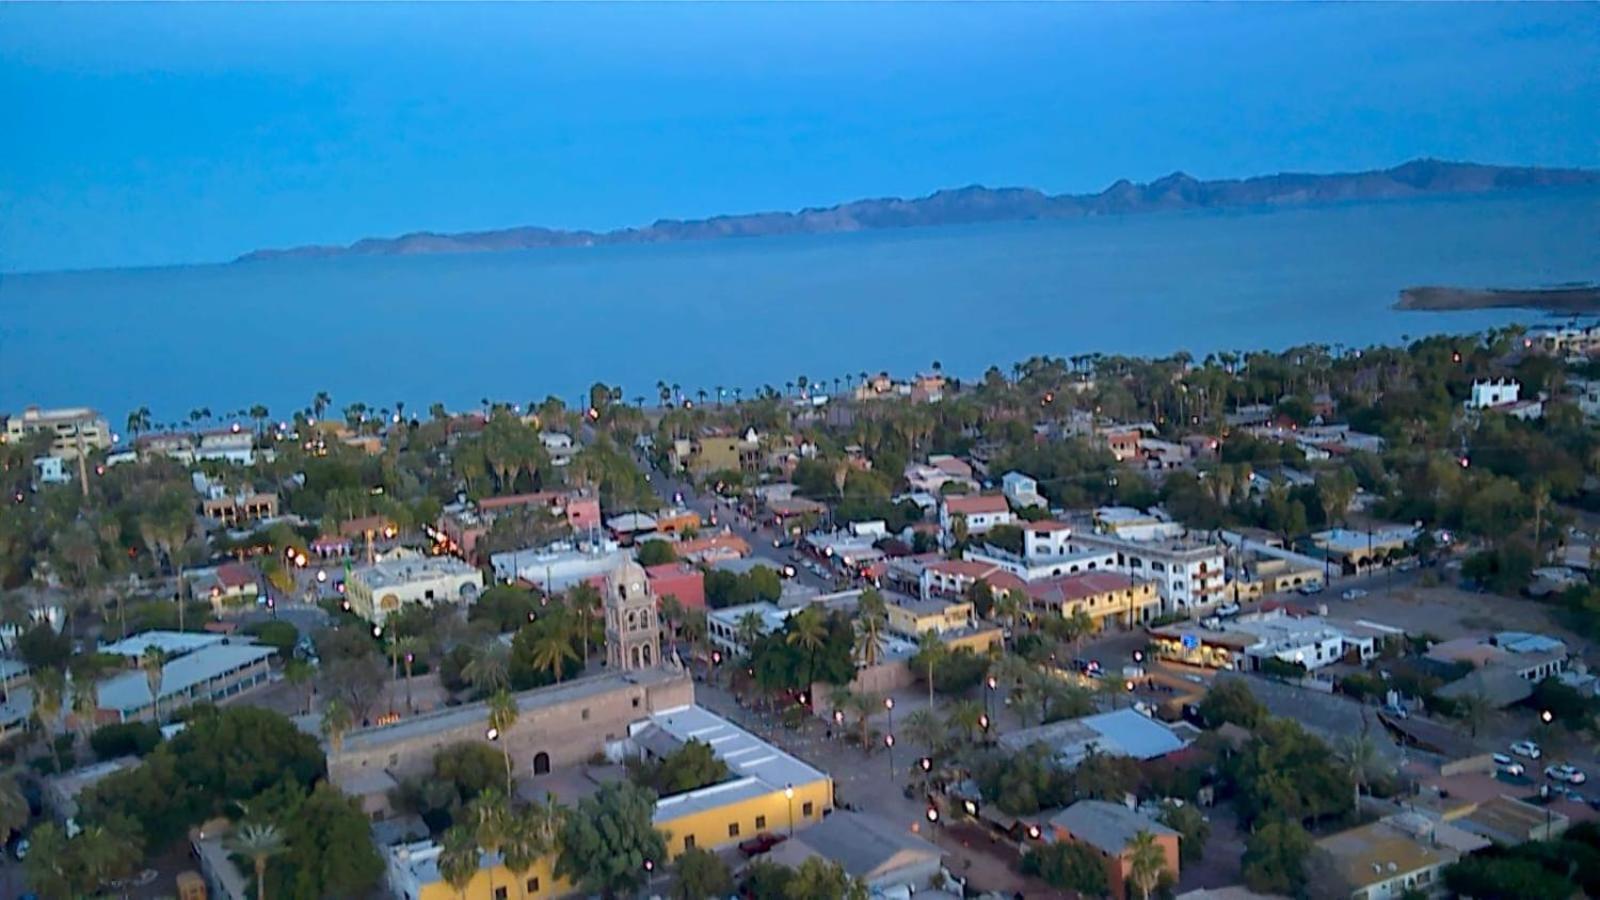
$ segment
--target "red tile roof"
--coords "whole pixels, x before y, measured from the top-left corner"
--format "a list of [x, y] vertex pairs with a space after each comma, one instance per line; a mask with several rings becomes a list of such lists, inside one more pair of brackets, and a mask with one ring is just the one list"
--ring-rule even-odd
[[246, 586], [256, 581], [256, 576], [253, 568], [242, 563], [230, 562], [219, 566], [216, 572], [217, 581], [225, 587], [232, 589]]
[[1022, 526], [1024, 531], [1033, 532], [1056, 532], [1073, 530], [1073, 526], [1067, 523], [1054, 520], [1041, 520], [1026, 523]]
[[1038, 601], [1054, 604], [1074, 601], [1130, 588], [1135, 584], [1130, 576], [1107, 572], [1089, 572], [1029, 583], [1023, 589], [1030, 597]]
[[1003, 495], [976, 495], [972, 496], [950, 496], [945, 498], [944, 503], [950, 515], [971, 515], [1003, 513], [1009, 511], [1009, 505]]

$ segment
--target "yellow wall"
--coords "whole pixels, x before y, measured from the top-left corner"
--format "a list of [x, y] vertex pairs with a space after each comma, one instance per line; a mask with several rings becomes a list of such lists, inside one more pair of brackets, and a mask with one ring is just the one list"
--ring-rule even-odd
[[919, 636], [930, 630], [940, 633], [967, 627], [975, 614], [971, 603], [954, 602], [946, 605], [941, 612], [920, 615], [915, 611], [899, 605], [889, 604], [887, 610], [888, 625], [891, 630], [910, 636]]
[[[673, 818], [658, 820], [657, 827], [666, 833], [669, 856], [674, 858], [684, 851], [686, 838], [693, 836], [696, 848], [710, 849], [746, 840], [763, 831], [779, 834], [788, 834], [790, 802], [781, 789], [771, 793], [715, 808]], [[824, 811], [832, 807], [832, 782], [825, 778], [805, 785], [795, 785], [793, 802], [793, 826], [796, 831], [821, 820]], [[730, 824], [739, 825], [738, 836], [730, 836], [728, 831]], [[806, 802], [813, 804], [811, 817], [803, 815]], [[765, 816], [765, 826], [757, 827], [757, 816]]]
[[[553, 855], [535, 863], [531, 870], [516, 876], [503, 866], [479, 870], [464, 891], [458, 891], [447, 882], [441, 880], [422, 886], [419, 900], [493, 900], [495, 887], [506, 888], [508, 898], [539, 900], [561, 896], [573, 891], [573, 885], [565, 880], [557, 880], [553, 873], [555, 859]], [[532, 877], [539, 878], [539, 891], [525, 892], [526, 880]]]
[[[789, 833], [790, 801], [781, 789], [771, 793], [688, 815], [657, 821], [657, 828], [665, 833], [669, 863], [684, 851], [686, 838], [693, 835], [696, 847], [711, 849], [744, 841], [763, 831], [779, 834]], [[423, 886], [419, 900], [493, 900], [493, 887], [506, 887], [508, 898], [522, 899], [517, 887], [529, 877], [539, 877], [540, 892], [526, 894], [527, 900], [558, 897], [573, 890], [572, 883], [555, 879], [553, 872], [555, 857], [551, 856], [535, 864], [531, 871], [515, 877], [503, 866], [480, 870], [462, 893], [442, 880]], [[805, 785], [795, 785], [793, 801], [793, 827], [796, 831], [822, 820], [824, 810], [832, 809], [832, 780], [825, 778]], [[739, 835], [730, 837], [727, 830], [732, 822], [739, 825]], [[803, 814], [806, 802], [814, 804], [809, 818]], [[765, 816], [765, 826], [757, 828], [757, 816]]]
[[987, 628], [976, 632], [947, 640], [946, 645], [949, 650], [971, 649], [976, 654], [984, 654], [1003, 643], [1003, 634], [1000, 628]]

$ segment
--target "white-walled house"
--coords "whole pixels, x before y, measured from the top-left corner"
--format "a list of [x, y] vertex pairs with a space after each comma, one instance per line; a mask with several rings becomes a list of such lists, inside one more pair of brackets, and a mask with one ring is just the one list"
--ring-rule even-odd
[[1520, 385], [1517, 381], [1508, 379], [1494, 379], [1496, 380], [1474, 381], [1471, 387], [1471, 394], [1464, 407], [1471, 410], [1481, 410], [1516, 403], [1520, 398]]
[[1043, 507], [1047, 506], [1047, 501], [1039, 494], [1037, 480], [1020, 472], [1012, 471], [1002, 475], [1002, 494], [1012, 505], [1020, 508]]
[[1013, 517], [1007, 499], [1001, 495], [953, 495], [942, 498], [940, 510], [940, 526], [947, 539], [953, 540], [954, 526], [958, 516], [965, 519], [967, 534], [972, 535], [982, 534], [997, 525], [1013, 523]]

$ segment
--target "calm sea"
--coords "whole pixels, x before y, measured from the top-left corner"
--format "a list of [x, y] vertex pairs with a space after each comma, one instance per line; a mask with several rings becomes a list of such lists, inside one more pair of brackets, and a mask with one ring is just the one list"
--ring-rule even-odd
[[0, 279], [0, 410], [30, 405], [97, 405], [119, 423], [129, 408], [148, 404], [161, 422], [203, 405], [219, 411], [263, 402], [281, 417], [326, 389], [338, 407], [347, 403], [473, 406], [483, 397], [526, 403], [556, 392], [572, 401], [596, 378], [624, 385], [625, 396], [654, 398], [658, 379], [693, 389], [779, 387], [803, 374], [816, 382], [863, 370], [910, 371], [940, 360], [948, 372], [968, 376], [1036, 354], [1206, 352], [1319, 342], [1361, 346], [1437, 331], [1465, 331], [1542, 317], [1532, 312], [1406, 313], [1390, 308], [1407, 285], [1525, 286], [1600, 279], [1600, 190], [1345, 205], [1276, 211], [1154, 215], [821, 236], [454, 256], [364, 258], [11, 276]]

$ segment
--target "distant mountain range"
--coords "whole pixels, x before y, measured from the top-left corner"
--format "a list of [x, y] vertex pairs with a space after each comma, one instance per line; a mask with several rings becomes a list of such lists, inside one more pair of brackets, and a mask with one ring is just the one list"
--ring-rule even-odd
[[1058, 219], [1182, 210], [1293, 206], [1320, 203], [1600, 184], [1600, 170], [1497, 166], [1418, 159], [1387, 170], [1328, 174], [1285, 173], [1244, 179], [1200, 181], [1180, 171], [1144, 185], [1121, 179], [1098, 194], [1052, 196], [1032, 188], [990, 188], [978, 186], [944, 190], [916, 199], [887, 198], [859, 200], [824, 208], [718, 216], [693, 220], [664, 219], [643, 227], [600, 232], [531, 226], [485, 231], [450, 233], [417, 232], [393, 238], [365, 238], [347, 246], [319, 245], [253, 251], [238, 258], [239, 262], [285, 258], [507, 251], [543, 247], [574, 247], [799, 234], [819, 234], [880, 229], [1006, 221]]

